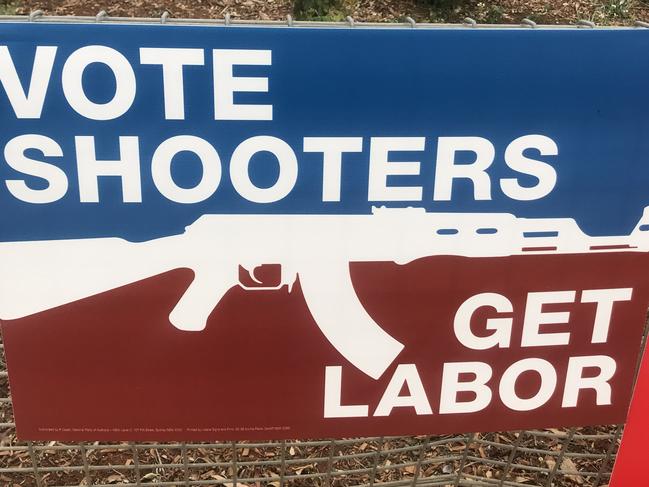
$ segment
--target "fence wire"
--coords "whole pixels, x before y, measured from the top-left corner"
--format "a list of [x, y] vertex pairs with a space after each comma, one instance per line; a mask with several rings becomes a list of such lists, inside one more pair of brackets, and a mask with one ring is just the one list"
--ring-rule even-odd
[[174, 18], [165, 10], [160, 17], [117, 17], [109, 16], [103, 9], [94, 16], [47, 15], [40, 10], [36, 10], [27, 15], [0, 15], [0, 22], [55, 23], [112, 23], [176, 25], [203, 25], [229, 27], [241, 26], [246, 27], [282, 27], [293, 28], [297, 27], [320, 28], [375, 28], [386, 29], [416, 28], [433, 29], [464, 28], [495, 29], [512, 29], [517, 28], [534, 29], [538, 28], [543, 29], [626, 29], [649, 28], [649, 22], [642, 20], [635, 20], [632, 26], [616, 26], [598, 25], [590, 20], [582, 19], [578, 20], [573, 24], [539, 24], [528, 18], [523, 19], [520, 24], [493, 24], [479, 23], [469, 17], [465, 18], [462, 24], [417, 22], [411, 17], [407, 16], [400, 22], [382, 22], [358, 21], [349, 16], [343, 21], [329, 21], [295, 20], [289, 13], [285, 20], [248, 20], [232, 18], [226, 13], [223, 18]]

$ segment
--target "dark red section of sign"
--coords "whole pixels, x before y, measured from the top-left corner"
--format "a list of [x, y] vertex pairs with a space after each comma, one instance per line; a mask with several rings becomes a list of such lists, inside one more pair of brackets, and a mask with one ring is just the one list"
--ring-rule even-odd
[[[291, 291], [247, 291], [237, 286], [231, 289], [211, 315], [206, 330], [199, 332], [179, 331], [169, 323], [168, 315], [192, 280], [192, 271], [181, 269], [26, 318], [2, 323], [18, 432], [21, 439], [166, 440], [322, 437], [440, 433], [621, 422], [626, 415], [648, 297], [646, 274], [649, 257], [642, 253], [601, 253], [597, 254], [544, 256], [532, 255], [497, 258], [430, 257], [404, 266], [391, 263], [351, 264], [356, 293], [372, 318], [406, 347], [378, 381], [355, 369], [331, 346], [310, 316], [298, 283]], [[501, 293], [514, 304], [511, 348], [472, 351], [461, 345], [453, 333], [453, 319], [459, 306], [469, 297], [484, 292]], [[487, 363], [494, 371], [488, 385], [494, 393], [490, 404], [480, 412], [460, 414], [439, 414], [440, 388], [444, 362], [475, 361]], [[515, 361], [532, 357], [545, 359], [554, 365], [558, 379], [555, 391], [547, 403], [530, 412], [509, 410], [499, 398], [498, 385], [502, 373]], [[570, 311], [569, 324], [547, 325], [552, 332], [570, 331], [570, 345], [521, 348], [521, 330], [528, 292], [576, 290], [576, 303], [546, 306], [548, 311]], [[617, 370], [611, 381], [612, 405], [596, 406], [594, 390], [582, 391], [577, 408], [561, 407], [567, 364], [571, 356], [609, 355], [617, 362]], [[396, 407], [388, 417], [372, 416], [398, 364], [415, 364], [434, 414], [418, 416], [412, 407]], [[614, 304], [608, 343], [591, 343], [596, 305], [579, 301], [583, 289], [634, 288], [633, 300]], [[323, 418], [325, 366], [342, 366], [342, 404], [368, 404], [369, 418]], [[532, 397], [541, 380], [533, 373], [525, 373], [515, 385], [520, 397]], [[482, 324], [489, 311], [485, 309], [476, 315], [475, 334], [490, 335]]]

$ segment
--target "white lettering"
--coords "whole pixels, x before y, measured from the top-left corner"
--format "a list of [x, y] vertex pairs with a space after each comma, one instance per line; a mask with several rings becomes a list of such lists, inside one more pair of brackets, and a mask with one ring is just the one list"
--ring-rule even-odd
[[140, 48], [140, 63], [150, 65], [162, 65], [164, 99], [165, 119], [170, 120], [185, 120], [184, 86], [183, 71], [184, 66], [200, 66], [204, 65], [204, 53], [203, 49], [180, 48]]
[[[94, 120], [111, 120], [119, 117], [128, 111], [134, 100], [136, 92], [136, 82], [135, 75], [127, 59], [119, 52], [114, 49], [104, 46], [87, 46], [74, 51], [68, 58], [63, 68], [62, 77], [63, 91], [68, 102], [75, 111], [86, 118]], [[116, 85], [115, 92], [112, 99], [105, 103], [95, 103], [88, 98], [85, 93], [82, 80], [85, 69], [92, 63], [101, 63], [106, 65], [112, 72], [115, 78]]]
[[303, 141], [303, 148], [304, 152], [323, 152], [323, 188], [322, 197], [324, 202], [339, 202], [341, 197], [342, 154], [348, 152], [362, 152], [363, 140], [361, 137], [305, 137]]
[[[415, 364], [400, 364], [395, 371], [374, 413], [374, 416], [388, 416], [394, 407], [413, 407], [417, 415], [426, 415], [433, 414], [422, 383]], [[399, 394], [405, 383], [408, 387], [409, 395], [405, 396], [400, 396]]]
[[[608, 381], [612, 378], [616, 370], [616, 364], [615, 360], [608, 356], [600, 355], [598, 356], [571, 357], [569, 361], [563, 398], [562, 407], [576, 407], [578, 400], [580, 391], [584, 389], [593, 389], [596, 393], [596, 405], [611, 405], [611, 387]], [[592, 377], [583, 377], [583, 373], [584, 369], [594, 367], [599, 369], [599, 375]]]
[[233, 72], [234, 65], [252, 65], [263, 66], [272, 64], [271, 50], [256, 50], [214, 49], [213, 54], [214, 88], [215, 120], [273, 120], [273, 105], [243, 104], [234, 104], [234, 92], [268, 92], [268, 77], [234, 77]]
[[397, 162], [389, 160], [389, 152], [394, 151], [424, 151], [426, 141], [424, 137], [372, 137], [370, 144], [369, 179], [368, 194], [369, 201], [422, 201], [422, 188], [418, 186], [388, 186], [388, 176], [420, 175], [420, 161]]
[[498, 313], [510, 313], [514, 310], [511, 302], [505, 297], [499, 294], [491, 293], [481, 293], [468, 299], [459, 307], [454, 320], [454, 327], [455, 335], [462, 344], [467, 347], [476, 350], [485, 350], [497, 346], [500, 348], [507, 348], [510, 344], [510, 340], [512, 324], [512, 318], [487, 318], [485, 328], [488, 330], [494, 330], [494, 333], [487, 337], [476, 336], [471, 330], [471, 319], [476, 310], [486, 306], [494, 308]]
[[120, 160], [97, 161], [96, 157], [94, 136], [77, 136], [75, 138], [80, 197], [80, 201], [86, 203], [99, 203], [98, 176], [113, 176], [120, 177], [122, 184], [123, 202], [138, 203], [142, 201], [141, 190], [139, 148], [139, 142], [138, 137], [130, 136], [119, 136]]
[[26, 157], [25, 151], [31, 149], [39, 150], [46, 157], [63, 157], [63, 152], [60, 146], [53, 140], [41, 135], [29, 134], [13, 138], [6, 145], [4, 151], [4, 157], [9, 167], [24, 174], [47, 180], [48, 186], [43, 189], [32, 189], [22, 180], [7, 180], [6, 185], [10, 193], [18, 199], [25, 202], [38, 204], [51, 203], [60, 199], [66, 194], [68, 187], [68, 180], [63, 170], [51, 164]]
[[[531, 358], [518, 361], [513, 364], [506, 370], [502, 376], [499, 387], [499, 392], [500, 398], [505, 406], [516, 411], [529, 411], [540, 407], [546, 403], [552, 396], [556, 387], [557, 381], [557, 375], [555, 370], [551, 363], [545, 360], [537, 358]], [[516, 382], [520, 375], [529, 371], [535, 371], [541, 379], [541, 384], [536, 394], [532, 397], [525, 399], [520, 397], [516, 392]]]
[[[239, 194], [250, 201], [258, 203], [270, 203], [280, 200], [289, 194], [297, 181], [298, 167], [296, 155], [288, 144], [279, 138], [268, 136], [256, 136], [243, 141], [235, 150], [232, 155], [230, 165], [230, 176], [234, 187]], [[271, 187], [261, 188], [255, 185], [250, 179], [249, 166], [251, 158], [257, 153], [265, 151], [272, 153], [276, 158], [279, 165], [279, 175], [277, 180]]]
[[[486, 384], [490, 379], [492, 375], [492, 370], [490, 366], [482, 362], [459, 362], [455, 363], [445, 363], [443, 369], [439, 414], [471, 413], [479, 411], [487, 407], [491, 401], [492, 397], [492, 391]], [[471, 392], [475, 395], [474, 399], [467, 401], [458, 401], [457, 396], [457, 392]], [[460, 381], [460, 374], [472, 374], [476, 377], [470, 381]]]
[[516, 178], [510, 178], [502, 179], [500, 183], [503, 193], [514, 200], [527, 201], [540, 199], [546, 196], [554, 189], [557, 179], [556, 171], [552, 166], [544, 162], [529, 158], [524, 156], [524, 152], [529, 149], [537, 149], [541, 156], [558, 156], [558, 148], [555, 142], [548, 137], [541, 135], [526, 135], [516, 139], [509, 144], [505, 152], [505, 162], [512, 169], [521, 173], [530, 175], [538, 179], [537, 184], [531, 187], [521, 186]]
[[[155, 184], [162, 195], [175, 202], [187, 204], [196, 203], [206, 200], [215, 192], [219, 185], [222, 171], [221, 166], [221, 161], [217, 152], [207, 141], [198, 137], [187, 135], [183, 135], [170, 138], [163, 142], [156, 150], [152, 159], [152, 177]], [[192, 152], [197, 155], [202, 167], [202, 177], [199, 183], [191, 188], [183, 188], [178, 186], [173, 179], [171, 172], [172, 159], [179, 153], [184, 151]]]
[[369, 413], [369, 407], [366, 405], [341, 405], [342, 374], [342, 367], [338, 366], [327, 366], [325, 370], [324, 416], [326, 418], [363, 417], [367, 417]]
[[591, 343], [605, 343], [607, 342], [613, 307], [614, 302], [631, 300], [633, 288], [619, 288], [616, 289], [583, 290], [581, 298], [581, 302], [588, 303], [597, 303]]
[[36, 119], [40, 118], [57, 50], [55, 46], [37, 46], [28, 90], [26, 95], [23, 88], [7, 46], [0, 46], [0, 82], [6, 91], [8, 99], [18, 119]]
[[[473, 184], [475, 200], [491, 200], [491, 180], [485, 169], [490, 168], [495, 156], [495, 149], [491, 142], [481, 137], [439, 137], [437, 151], [434, 191], [434, 201], [450, 201], [452, 196], [453, 179], [469, 179]], [[470, 164], [456, 164], [456, 153], [460, 151], [469, 151], [474, 153], [476, 157], [474, 162]]]
[[559, 304], [574, 303], [576, 291], [554, 291], [552, 292], [534, 292], [528, 293], [523, 328], [521, 346], [523, 347], [565, 345], [569, 344], [570, 336], [569, 332], [540, 333], [540, 325], [545, 324], [563, 324], [568, 323], [570, 314], [569, 312], [543, 312], [542, 309], [545, 304]]

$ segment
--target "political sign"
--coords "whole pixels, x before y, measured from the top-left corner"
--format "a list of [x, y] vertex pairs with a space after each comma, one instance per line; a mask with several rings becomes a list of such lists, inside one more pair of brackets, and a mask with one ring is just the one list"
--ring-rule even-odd
[[648, 81], [649, 29], [583, 29], [339, 28], [27, 23], [0, 23], [0, 206], [0, 314], [18, 435], [28, 440], [191, 440], [442, 433], [622, 422], [626, 416], [649, 296], [649, 163]]
[[643, 448], [645, 439], [649, 430], [649, 422], [646, 416], [646, 412], [649, 405], [649, 356], [644, 352], [632, 400], [620, 445], [616, 455], [614, 467], [609, 484], [610, 487], [622, 487], [635, 483], [634, 472], [644, 460], [640, 452]]

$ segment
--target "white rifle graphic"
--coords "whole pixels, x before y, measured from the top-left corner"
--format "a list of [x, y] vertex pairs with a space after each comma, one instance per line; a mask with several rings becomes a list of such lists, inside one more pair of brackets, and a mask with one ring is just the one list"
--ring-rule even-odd
[[[442, 255], [473, 257], [492, 257], [529, 254], [642, 251], [649, 251], [649, 210], [648, 206], [633, 232], [627, 236], [591, 237], [583, 233], [573, 219], [527, 219], [504, 213], [433, 213], [421, 208], [374, 208], [371, 215], [203, 215], [182, 234], [136, 243], [117, 238], [107, 238], [0, 243], [0, 320], [17, 319], [82, 299], [178, 268], [191, 268], [196, 276], [169, 316], [170, 322], [180, 330], [197, 331], [204, 329], [209, 315], [228, 290], [237, 285], [249, 290], [279, 289], [286, 284], [290, 290], [298, 275], [306, 303], [317, 325], [331, 344], [353, 365], [372, 378], [378, 379], [403, 349], [403, 345], [383, 330], [366, 311], [355, 292], [350, 275], [350, 262], [392, 261], [402, 265], [423, 257]], [[239, 282], [239, 266], [243, 266], [257, 283], [254, 272], [261, 264], [282, 264], [280, 285], [273, 287], [247, 287]]]

